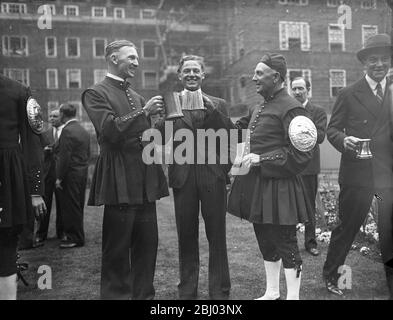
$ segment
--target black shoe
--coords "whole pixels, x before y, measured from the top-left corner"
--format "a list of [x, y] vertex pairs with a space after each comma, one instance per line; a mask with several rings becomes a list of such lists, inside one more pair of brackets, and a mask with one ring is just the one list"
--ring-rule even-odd
[[316, 248], [307, 248], [306, 251], [308, 252], [313, 256], [318, 256], [320, 253], [318, 249]]
[[342, 290], [338, 288], [337, 284], [333, 282], [330, 280], [325, 280], [325, 284], [328, 291], [333, 294], [340, 296], [344, 295]]
[[77, 247], [83, 246], [82, 245], [72, 241], [65, 241], [61, 243], [59, 247], [62, 249], [65, 249]]

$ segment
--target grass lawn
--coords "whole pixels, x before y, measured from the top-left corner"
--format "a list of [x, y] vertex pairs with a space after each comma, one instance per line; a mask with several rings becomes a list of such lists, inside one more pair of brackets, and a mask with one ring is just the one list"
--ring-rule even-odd
[[[65, 250], [58, 249], [59, 241], [56, 239], [49, 239], [42, 248], [21, 252], [21, 261], [29, 262], [29, 270], [23, 274], [31, 286], [26, 287], [19, 281], [18, 299], [26, 300], [39, 299], [99, 299], [101, 245], [102, 208], [92, 207], [86, 207], [85, 214], [85, 223], [86, 243], [84, 247]], [[352, 290], [347, 290], [344, 297], [337, 297], [327, 293], [321, 276], [323, 263], [326, 257], [327, 245], [323, 243], [319, 244], [322, 254], [317, 257], [312, 257], [304, 251], [303, 240], [303, 234], [299, 233], [299, 244], [303, 261], [302, 284], [300, 298], [308, 300], [329, 300], [386, 299], [388, 294], [386, 286], [383, 265], [376, 254], [369, 257], [361, 255], [358, 251], [351, 251], [345, 263], [352, 268]], [[265, 280], [263, 262], [251, 224], [229, 215], [227, 215], [227, 245], [232, 287], [231, 294], [231, 299], [253, 299], [262, 295], [265, 287]], [[155, 278], [156, 299], [173, 300], [177, 299], [178, 267], [177, 236], [172, 197], [168, 197], [158, 202], [159, 245]], [[208, 245], [204, 231], [203, 219], [200, 218], [200, 262], [199, 299], [208, 299], [207, 284], [208, 256]], [[51, 267], [52, 273], [52, 290], [38, 290], [37, 282], [40, 276], [37, 272], [39, 265], [47, 265]], [[281, 295], [285, 298], [285, 278], [282, 270], [281, 277]], [[53, 237], [55, 233], [53, 220], [51, 222], [49, 238]]]

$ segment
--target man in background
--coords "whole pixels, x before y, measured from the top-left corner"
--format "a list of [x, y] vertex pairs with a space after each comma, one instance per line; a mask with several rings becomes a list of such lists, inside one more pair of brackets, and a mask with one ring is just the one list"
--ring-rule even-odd
[[58, 143], [58, 155], [56, 159], [56, 187], [59, 191], [64, 234], [65, 237], [61, 240], [60, 248], [64, 249], [83, 246], [85, 241], [83, 222], [86, 182], [87, 184], [88, 162], [90, 155], [90, 137], [88, 133], [79, 123], [76, 118], [76, 109], [74, 105], [67, 103], [60, 105], [60, 114], [61, 120], [64, 125], [61, 136]]
[[323, 108], [310, 102], [308, 98], [311, 87], [310, 82], [302, 77], [296, 77], [291, 82], [291, 89], [293, 97], [297, 99], [302, 105], [306, 109], [307, 115], [315, 124], [317, 131], [317, 143], [314, 148], [313, 156], [310, 162], [306, 168], [301, 174], [305, 189], [306, 194], [309, 199], [313, 209], [310, 213], [308, 220], [305, 224], [305, 250], [314, 256], [318, 256], [319, 252], [315, 235], [316, 219], [315, 201], [318, 188], [318, 175], [320, 172], [320, 149], [319, 145], [324, 141], [326, 132], [327, 120], [327, 115]]
[[63, 235], [63, 229], [59, 199], [59, 195], [58, 191], [55, 187], [56, 178], [55, 155], [55, 149], [56, 149], [63, 125], [60, 118], [60, 110], [57, 109], [50, 112], [49, 119], [51, 126], [49, 129], [41, 134], [41, 143], [44, 150], [44, 163], [43, 170], [45, 190], [44, 198], [47, 208], [47, 213], [39, 222], [38, 229], [36, 235], [36, 244], [42, 243], [47, 239], [53, 195], [55, 193], [56, 203], [56, 235], [58, 239], [62, 239]]

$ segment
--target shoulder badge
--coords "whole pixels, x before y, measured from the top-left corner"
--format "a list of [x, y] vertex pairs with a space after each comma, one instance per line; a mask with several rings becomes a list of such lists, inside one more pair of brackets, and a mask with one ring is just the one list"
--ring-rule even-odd
[[316, 144], [317, 140], [317, 131], [315, 126], [313, 122], [308, 117], [304, 116], [295, 116], [290, 123], [289, 127], [288, 132], [289, 137], [292, 144], [296, 149], [303, 152], [307, 152], [313, 149]]
[[37, 134], [38, 134], [42, 133], [43, 129], [43, 124], [42, 111], [40, 106], [34, 98], [30, 97], [29, 98], [26, 106], [27, 118], [30, 126], [33, 131]]

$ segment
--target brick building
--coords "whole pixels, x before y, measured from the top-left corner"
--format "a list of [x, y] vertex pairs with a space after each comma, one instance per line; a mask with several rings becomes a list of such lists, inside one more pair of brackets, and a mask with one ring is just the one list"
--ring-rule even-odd
[[[312, 85], [312, 100], [326, 108], [330, 112], [339, 89], [356, 81], [363, 73], [362, 65], [357, 60], [355, 54], [361, 47], [367, 37], [378, 32], [390, 33], [391, 27], [391, 11], [385, 0], [359, 0], [343, 1], [350, 9], [351, 19], [339, 20], [343, 13], [337, 12], [341, 1], [329, 0], [286, 0], [240, 1], [235, 0], [232, 4], [231, 14], [228, 13], [228, 25], [229, 35], [227, 48], [228, 52], [225, 63], [223, 83], [227, 90], [225, 96], [227, 100], [231, 101], [233, 114], [241, 114], [247, 106], [254, 104], [260, 99], [255, 92], [255, 87], [251, 80], [256, 63], [265, 52], [281, 52], [287, 59], [288, 71], [287, 82], [295, 76], [302, 75], [309, 79]], [[345, 22], [352, 22], [346, 29]]]

